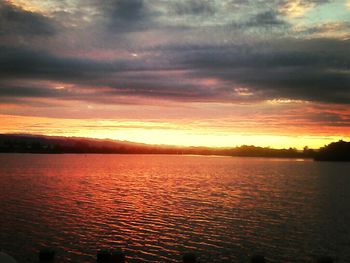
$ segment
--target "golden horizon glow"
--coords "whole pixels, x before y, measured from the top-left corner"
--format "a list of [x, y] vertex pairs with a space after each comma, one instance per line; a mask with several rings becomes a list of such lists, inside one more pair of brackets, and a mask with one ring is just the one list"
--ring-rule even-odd
[[[210, 131], [196, 130], [185, 127], [176, 129], [176, 124], [143, 122], [133, 121], [94, 120], [68, 119], [59, 119], [39, 117], [29, 117], [0, 115], [0, 119], [2, 119], [2, 125], [0, 129], [0, 133], [29, 134], [52, 136], [77, 137], [82, 137], [100, 139], [108, 139], [156, 145], [185, 146], [224, 147], [226, 148], [244, 145], [251, 145], [263, 147], [280, 148], [292, 148], [302, 149], [306, 146], [316, 149], [330, 143], [341, 139], [346, 140], [350, 140], [350, 136], [310, 135], [289, 135], [267, 134], [237, 133], [218, 131]], [[63, 125], [66, 128], [62, 129]]]

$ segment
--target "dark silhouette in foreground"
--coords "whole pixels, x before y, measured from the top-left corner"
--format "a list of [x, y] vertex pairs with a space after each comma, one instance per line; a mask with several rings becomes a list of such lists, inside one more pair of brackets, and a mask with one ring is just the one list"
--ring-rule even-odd
[[333, 263], [333, 259], [332, 258], [328, 256], [323, 256], [325, 257], [321, 257], [317, 259], [317, 263]]
[[51, 248], [45, 248], [41, 250], [40, 250], [38, 255], [39, 259], [40, 262], [44, 263], [53, 263], [55, 259], [55, 250]]
[[187, 253], [183, 255], [182, 260], [183, 263], [196, 263], [197, 261], [196, 255], [192, 253]]
[[112, 251], [103, 249], [97, 252], [96, 258], [98, 263], [105, 263], [109, 262], [118, 263], [124, 263], [125, 261], [125, 256], [123, 252], [119, 250], [112, 250]]
[[265, 257], [262, 255], [253, 255], [251, 259], [251, 263], [265, 263], [266, 261], [265, 262]]
[[321, 148], [317, 153], [314, 158], [318, 161], [350, 161], [350, 142], [346, 142], [341, 140], [337, 142], [334, 142]]
[[[120, 250], [114, 250], [102, 249], [97, 252], [96, 257], [96, 263], [123, 263], [127, 262], [125, 254]], [[40, 263], [55, 263], [55, 251], [50, 248], [46, 248], [42, 250], [38, 253]], [[195, 263], [199, 262], [195, 253], [184, 253], [181, 262], [184, 263]], [[264, 263], [268, 262], [263, 255], [257, 254], [251, 257], [250, 263]], [[332, 263], [334, 262], [332, 258], [328, 256], [323, 256], [325, 257], [320, 257], [314, 262], [319, 263]]]

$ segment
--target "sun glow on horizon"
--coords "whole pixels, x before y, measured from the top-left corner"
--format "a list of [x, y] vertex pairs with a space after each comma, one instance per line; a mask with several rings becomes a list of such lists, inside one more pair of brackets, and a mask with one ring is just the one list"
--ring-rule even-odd
[[310, 148], [318, 148], [330, 143], [341, 139], [350, 140], [350, 137], [325, 135], [310, 135], [306, 134], [292, 135], [269, 134], [246, 132], [247, 133], [232, 132], [228, 130], [206, 130], [190, 128], [174, 123], [153, 123], [130, 121], [93, 120], [67, 119], [60, 119], [37, 117], [29, 117], [0, 115], [2, 122], [0, 133], [10, 133], [23, 134], [23, 132], [38, 135], [76, 137], [83, 137], [101, 139], [108, 139], [156, 145], [189, 146], [222, 147], [235, 147], [243, 145], [250, 145], [275, 148], [287, 148], [291, 147], [301, 149], [306, 146]]

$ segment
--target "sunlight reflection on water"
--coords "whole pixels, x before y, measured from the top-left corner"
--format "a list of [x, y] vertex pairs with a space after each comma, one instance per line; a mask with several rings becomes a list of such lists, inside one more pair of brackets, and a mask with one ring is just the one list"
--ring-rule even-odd
[[347, 175], [350, 165], [345, 163], [320, 163], [309, 161], [252, 158], [146, 155], [41, 155], [1, 154], [0, 159], [0, 198], [1, 212], [0, 225], [1, 229], [0, 246], [13, 255], [21, 262], [31, 262], [39, 248], [46, 246], [57, 248], [59, 256], [70, 262], [94, 262], [96, 250], [103, 248], [122, 248], [131, 262], [178, 262], [181, 252], [195, 251], [202, 262], [218, 262], [247, 261], [250, 254], [261, 250], [271, 262], [285, 261], [292, 262], [312, 262], [315, 256], [322, 254], [336, 256], [341, 263], [350, 258], [349, 228], [350, 179]]

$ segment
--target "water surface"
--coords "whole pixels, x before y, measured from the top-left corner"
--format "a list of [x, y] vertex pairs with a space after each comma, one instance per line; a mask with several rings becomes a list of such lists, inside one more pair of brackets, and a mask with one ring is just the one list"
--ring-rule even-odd
[[100, 248], [120, 248], [124, 250], [130, 262], [179, 262], [181, 252], [194, 251], [202, 262], [248, 262], [248, 257], [254, 252], [263, 252], [271, 262], [312, 262], [316, 256], [326, 254], [337, 257], [338, 262], [350, 262], [350, 164], [282, 159], [188, 156], [144, 155], [67, 155], [0, 154], [0, 247], [16, 257], [19, 262], [34, 262], [38, 248], [49, 246], [55, 247], [63, 262], [94, 262], [96, 250]]

